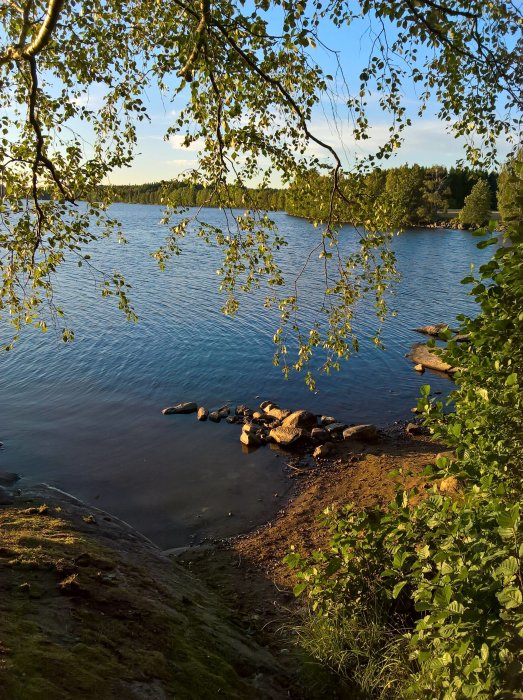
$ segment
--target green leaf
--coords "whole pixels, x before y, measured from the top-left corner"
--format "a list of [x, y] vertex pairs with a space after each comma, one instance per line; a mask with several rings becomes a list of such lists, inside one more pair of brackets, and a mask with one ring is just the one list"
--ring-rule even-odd
[[293, 593], [295, 597], [299, 597], [307, 587], [307, 583], [298, 583], [300, 584], [296, 584], [293, 588]]
[[392, 594], [393, 599], [397, 599], [402, 589], [406, 586], [408, 582], [407, 580], [403, 580], [396, 584], [393, 589]]

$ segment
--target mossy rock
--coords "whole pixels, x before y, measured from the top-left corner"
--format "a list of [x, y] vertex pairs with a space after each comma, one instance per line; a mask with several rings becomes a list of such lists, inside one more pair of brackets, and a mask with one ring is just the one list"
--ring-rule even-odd
[[12, 505], [0, 507], [0, 696], [5, 700], [89, 700], [139, 700], [235, 698], [287, 698], [285, 673], [270, 652], [248, 637], [235, 622], [231, 614], [208, 589], [183, 568], [166, 557], [152, 543], [124, 523], [44, 485], [24, 492]]

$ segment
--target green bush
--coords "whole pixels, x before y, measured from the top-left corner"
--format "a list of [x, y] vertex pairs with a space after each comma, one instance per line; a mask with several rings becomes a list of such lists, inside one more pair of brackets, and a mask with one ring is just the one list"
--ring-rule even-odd
[[[309, 595], [312, 616], [321, 617], [325, 635], [329, 626], [336, 635], [341, 625], [375, 616], [386, 639], [408, 645], [408, 664], [394, 666], [397, 672], [388, 695], [383, 690], [368, 692], [367, 697], [456, 698], [523, 698], [523, 528], [520, 510], [523, 457], [523, 222], [515, 216], [508, 224], [507, 234], [490, 262], [481, 267], [477, 278], [472, 275], [463, 281], [473, 284], [472, 293], [481, 308], [476, 319], [460, 317], [461, 329], [470, 335], [468, 344], [449, 341], [443, 357], [453, 365], [464, 369], [456, 375], [457, 387], [450, 397], [454, 411], [445, 414], [442, 403], [430, 400], [430, 386], [423, 387], [419, 407], [435, 436], [454, 449], [456, 459], [440, 458], [427, 475], [427, 495], [400, 492], [388, 509], [357, 512], [350, 505], [338, 514], [326, 513], [332, 534], [330, 551], [317, 553], [308, 561], [292, 551], [286, 561], [298, 572], [295, 593]], [[336, 656], [342, 673], [358, 684], [361, 672], [352, 653], [346, 654], [338, 643]], [[522, 206], [523, 164], [518, 164], [512, 176], [517, 206]], [[450, 476], [456, 481], [453, 495], [443, 494], [438, 480]], [[376, 678], [380, 679], [375, 653], [366, 662]], [[482, 247], [499, 242], [491, 231], [478, 246]], [[334, 665], [320, 646], [316, 645], [325, 662]]]

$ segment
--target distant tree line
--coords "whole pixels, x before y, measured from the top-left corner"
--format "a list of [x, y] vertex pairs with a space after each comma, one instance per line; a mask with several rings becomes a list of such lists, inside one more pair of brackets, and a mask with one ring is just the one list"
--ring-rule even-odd
[[[337, 205], [341, 210], [337, 212], [337, 218], [351, 223], [354, 219], [350, 203], [364, 199], [389, 212], [391, 218], [401, 226], [428, 224], [434, 222], [440, 214], [450, 209], [462, 209], [475, 184], [482, 181], [490, 194], [490, 209], [495, 210], [497, 206], [496, 198], [498, 174], [475, 172], [463, 169], [437, 166], [404, 165], [400, 167], [373, 171], [367, 175], [345, 175], [340, 186], [345, 195], [346, 201]], [[239, 208], [251, 208], [255, 206], [268, 211], [281, 210], [290, 214], [319, 221], [325, 220], [329, 213], [331, 181], [330, 177], [311, 170], [297, 177], [288, 189], [264, 188], [243, 189], [231, 186], [229, 191], [233, 204]], [[119, 185], [108, 188], [112, 201], [117, 202], [149, 204], [161, 204], [168, 199], [172, 205], [193, 207], [221, 205], [214, 193], [202, 184], [173, 180], [134, 185]]]
[[[441, 166], [424, 167], [417, 165], [406, 165], [395, 168], [374, 170], [367, 175], [346, 175], [340, 184], [346, 202], [337, 205], [342, 209], [336, 212], [337, 218], [349, 222], [357, 221], [356, 212], [364, 200], [385, 212], [388, 220], [396, 222], [401, 227], [432, 223], [449, 209], [461, 209], [476, 183], [484, 181], [489, 193], [488, 209], [496, 210], [497, 173], [484, 173], [452, 168], [448, 170]], [[329, 212], [331, 179], [316, 172], [310, 171], [294, 181], [287, 191], [285, 209], [288, 213], [325, 222]]]
[[[212, 207], [221, 205], [212, 191], [201, 184], [173, 180], [149, 183], [138, 185], [117, 185], [104, 189], [109, 190], [110, 198], [115, 202], [150, 204], [161, 204], [168, 200], [171, 205], [178, 206], [198, 207], [203, 206]], [[234, 206], [243, 209], [257, 207], [264, 210], [285, 210], [285, 204], [286, 190], [273, 188], [249, 189], [231, 186], [228, 191]]]

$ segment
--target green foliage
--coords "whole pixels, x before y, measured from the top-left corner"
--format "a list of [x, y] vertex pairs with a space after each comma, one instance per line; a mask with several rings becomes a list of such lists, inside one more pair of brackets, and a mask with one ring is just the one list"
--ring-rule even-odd
[[492, 193], [488, 184], [485, 180], [479, 180], [473, 187], [470, 194], [465, 199], [464, 205], [459, 215], [460, 222], [468, 227], [478, 228], [487, 224], [489, 219], [490, 213]]
[[344, 615], [330, 617], [306, 615], [302, 624], [294, 629], [298, 644], [314, 658], [321, 659], [323, 665], [330, 669], [350, 687], [352, 693], [343, 697], [373, 698], [377, 700], [387, 700], [400, 697], [409, 678], [411, 667], [408, 657], [408, 642], [383, 624], [380, 613], [366, 618], [348, 617]]
[[[379, 609], [381, 626], [410, 645], [410, 675], [402, 695], [414, 698], [520, 698], [523, 685], [523, 524], [520, 511], [523, 464], [523, 273], [523, 220], [511, 220], [505, 240], [498, 246], [490, 262], [480, 268], [478, 277], [465, 278], [481, 310], [476, 318], [460, 317], [461, 329], [471, 335], [468, 343], [449, 342], [443, 356], [447, 362], [464, 369], [456, 375], [457, 387], [449, 400], [455, 410], [446, 414], [441, 403], [430, 400], [430, 386], [423, 387], [418, 405], [436, 438], [454, 448], [455, 459], [439, 458], [428, 476], [428, 494], [400, 493], [386, 511], [357, 512], [350, 506], [329, 519], [332, 534], [330, 551], [317, 553], [307, 562], [293, 552], [286, 558], [289, 565], [297, 569], [299, 582], [294, 593], [308, 593], [313, 611], [336, 631], [342, 620], [359, 620]], [[523, 203], [523, 166], [519, 163], [512, 174], [511, 186], [517, 208]], [[479, 245], [496, 244], [497, 240], [491, 233]], [[355, 677], [350, 656], [344, 673]], [[451, 478], [454, 488], [452, 494], [444, 492]]]
[[[136, 185], [121, 185], [97, 188], [98, 196], [104, 200], [108, 199], [112, 202], [117, 202], [161, 205], [167, 197], [172, 205], [178, 207], [213, 207], [218, 205], [213, 195], [213, 191], [198, 183], [194, 184], [181, 180], [172, 180]], [[285, 210], [285, 195], [286, 191], [274, 188], [266, 188], [262, 189], [250, 188], [246, 192], [241, 188], [231, 185], [229, 189], [229, 203], [231, 207], [242, 209], [248, 204], [265, 211]]]
[[[438, 100], [440, 118], [456, 136], [467, 137], [464, 153], [472, 167], [494, 163], [497, 138], [513, 133], [510, 111], [519, 105], [519, 54], [514, 37], [521, 27], [518, 11], [510, 3], [454, 0], [450, 7], [425, 0], [415, 3], [399, 1], [283, 3], [271, 0], [184, 3], [177, 0], [150, 3], [121, 0], [29, 0], [0, 3], [0, 173], [1, 259], [0, 314], [13, 323], [15, 336], [26, 322], [45, 329], [50, 304], [55, 324], [63, 309], [53, 309], [53, 276], [65, 259], [75, 259], [101, 281], [104, 294], [114, 295], [130, 318], [134, 314], [119, 274], [95, 270], [85, 252], [86, 244], [110, 230], [122, 241], [117, 224], [106, 215], [109, 192], [99, 189], [114, 169], [129, 166], [135, 155], [138, 125], [148, 119], [148, 91], [159, 89], [166, 103], [176, 99], [182, 106], [164, 136], [199, 152], [194, 171], [188, 173], [183, 194], [175, 188], [164, 192], [166, 240], [155, 256], [161, 268], [178, 253], [189, 230], [223, 249], [222, 285], [227, 313], [236, 311], [242, 292], [264, 284], [269, 305], [276, 305], [281, 315], [276, 358], [286, 371], [305, 368], [318, 348], [325, 372], [336, 367], [358, 346], [351, 323], [351, 309], [364, 293], [375, 296], [378, 324], [386, 311], [386, 289], [397, 276], [387, 242], [406, 219], [404, 197], [376, 203], [357, 178], [394, 155], [416, 113], [421, 116], [434, 98]], [[330, 194], [321, 197], [311, 218], [323, 221], [314, 253], [325, 262], [326, 302], [317, 312], [318, 323], [303, 329], [295, 322], [301, 301], [297, 279], [285, 286], [276, 255], [282, 243], [268, 218], [257, 210], [270, 204], [251, 193], [253, 181], [265, 194], [274, 175], [280, 175], [285, 187], [311, 171], [330, 178]], [[351, 174], [344, 173], [339, 155], [310, 126], [314, 110], [329, 103], [347, 106], [356, 142], [369, 139], [368, 94], [376, 96], [380, 110], [391, 118], [387, 139], [375, 152], [350, 164]], [[342, 71], [328, 76], [317, 63], [316, 52], [325, 23], [338, 30], [372, 34], [381, 27], [356, 79], [348, 86]], [[247, 214], [231, 213], [229, 230], [208, 227], [191, 211], [197, 225], [189, 226], [179, 205], [200, 207], [210, 202], [227, 210], [241, 203]], [[354, 254], [346, 259], [337, 243], [346, 204], [359, 227]], [[422, 208], [439, 206], [433, 199], [442, 192], [432, 186]], [[419, 100], [414, 110], [408, 100], [414, 83]], [[94, 108], [88, 97], [95, 91], [101, 103]], [[86, 199], [90, 217], [75, 203]], [[153, 190], [141, 193], [147, 202], [156, 196]], [[500, 97], [507, 106], [507, 113], [499, 113]], [[351, 201], [347, 203], [346, 184], [351, 184]]]
[[523, 218], [523, 208], [517, 198], [517, 192], [515, 189], [517, 186], [517, 179], [514, 178], [516, 165], [523, 161], [523, 148], [520, 148], [515, 157], [507, 162], [502, 169], [499, 176], [497, 193], [498, 209], [503, 222], [508, 222]]

